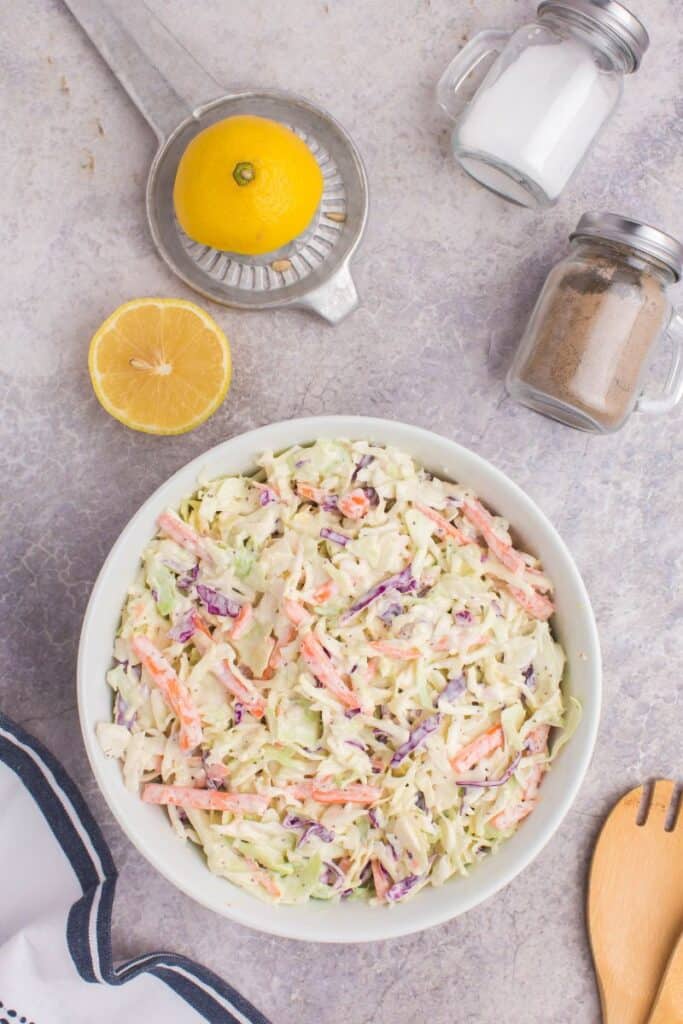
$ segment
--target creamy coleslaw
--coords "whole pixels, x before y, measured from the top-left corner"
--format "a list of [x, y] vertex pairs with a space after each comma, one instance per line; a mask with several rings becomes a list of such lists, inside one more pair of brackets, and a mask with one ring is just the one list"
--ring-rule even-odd
[[107, 680], [114, 693], [113, 721], [97, 725], [103, 752], [121, 760], [125, 785], [148, 803], [163, 805], [178, 836], [203, 848], [209, 869], [263, 898], [288, 904], [315, 899], [368, 899], [380, 905], [400, 902], [423, 888], [466, 873], [515, 831], [536, 805], [544, 776], [573, 727], [579, 707], [561, 691], [566, 656], [551, 630], [553, 584], [534, 557], [514, 548], [505, 521], [489, 512], [468, 488], [436, 478], [402, 451], [361, 441], [321, 440], [311, 446], [264, 454], [254, 477], [223, 477], [206, 482], [176, 510], [164, 511], [126, 600]]

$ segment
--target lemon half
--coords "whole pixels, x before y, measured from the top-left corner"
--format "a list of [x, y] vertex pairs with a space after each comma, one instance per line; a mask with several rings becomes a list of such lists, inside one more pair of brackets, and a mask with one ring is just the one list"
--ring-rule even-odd
[[90, 343], [88, 363], [92, 384], [98, 399], [106, 411], [131, 429], [159, 435], [180, 434], [197, 427], [216, 411], [228, 392], [231, 376], [231, 358], [228, 340], [214, 320], [199, 307], [188, 301], [166, 298], [141, 298], [119, 306], [96, 332]]

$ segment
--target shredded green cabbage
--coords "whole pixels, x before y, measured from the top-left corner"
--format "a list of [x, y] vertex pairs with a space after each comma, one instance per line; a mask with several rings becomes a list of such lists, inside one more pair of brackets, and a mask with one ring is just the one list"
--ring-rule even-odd
[[[210, 870], [266, 899], [292, 904], [309, 899], [367, 898], [378, 904], [392, 903], [469, 871], [512, 833], [534, 807], [544, 774], [577, 724], [580, 708], [562, 692], [565, 657], [548, 621], [552, 586], [534, 557], [514, 550], [505, 521], [486, 512], [467, 488], [432, 477], [404, 452], [363, 442], [321, 440], [310, 447], [263, 454], [256, 478], [226, 477], [204, 483], [150, 543], [124, 606], [108, 682], [116, 694], [114, 721], [97, 726], [104, 752], [122, 759], [126, 786], [166, 804], [176, 833], [202, 846]], [[187, 701], [179, 702], [134, 645], [141, 636], [153, 644]], [[196, 714], [202, 742], [184, 750], [180, 715]], [[263, 810], [242, 809], [231, 800], [256, 796]]]

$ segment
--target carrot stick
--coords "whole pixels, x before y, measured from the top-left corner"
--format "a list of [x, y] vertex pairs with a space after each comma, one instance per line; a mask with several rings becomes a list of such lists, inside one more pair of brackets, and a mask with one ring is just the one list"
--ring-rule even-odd
[[239, 640], [249, 629], [253, 621], [253, 608], [251, 604], [247, 602], [242, 605], [238, 614], [234, 621], [230, 634], [230, 640]]
[[478, 736], [460, 750], [450, 761], [451, 765], [456, 773], [459, 774], [470, 769], [481, 760], [502, 746], [504, 742], [504, 735], [502, 727], [499, 723]]
[[379, 860], [372, 858], [371, 863], [372, 874], [377, 898], [384, 901], [387, 893], [391, 886], [391, 882]]
[[196, 531], [173, 512], [168, 511], [158, 516], [157, 523], [161, 531], [167, 536], [199, 558], [211, 557], [208, 547], [203, 539]]
[[503, 540], [495, 533], [492, 516], [479, 501], [473, 499], [465, 502], [463, 508], [463, 514], [481, 533], [488, 547], [504, 566], [514, 573], [520, 573], [525, 567], [525, 563], [520, 553], [508, 542]]
[[300, 645], [301, 656], [315, 677], [343, 704], [352, 710], [360, 707], [358, 699], [351, 689], [346, 685], [334, 666], [319, 640], [311, 633], [307, 633], [302, 639]]
[[421, 652], [418, 648], [412, 647], [407, 647], [388, 641], [380, 640], [378, 641], [372, 641], [369, 645], [373, 650], [386, 657], [397, 660], [412, 660], [421, 656]]
[[310, 620], [310, 615], [298, 602], [288, 598], [283, 598], [282, 608], [286, 616], [293, 625], [299, 627]]
[[355, 520], [362, 519], [366, 515], [370, 508], [370, 502], [365, 492], [362, 489], [358, 488], [353, 490], [340, 499], [338, 503], [339, 511], [346, 517]]
[[337, 592], [337, 587], [333, 580], [329, 579], [314, 590], [311, 595], [311, 602], [315, 605], [322, 605], [331, 599]]
[[263, 813], [269, 804], [268, 798], [255, 794], [234, 793], [217, 790], [153, 783], [146, 783], [142, 793], [143, 802], [160, 805], [171, 805], [208, 810], [255, 813]]
[[306, 782], [288, 788], [291, 795], [301, 800], [310, 799], [323, 804], [343, 804], [350, 803], [364, 805], [374, 804], [381, 796], [381, 790], [377, 787], [360, 784], [352, 784], [344, 788], [326, 788], [313, 782]]
[[529, 594], [518, 588], [508, 585], [508, 589], [510, 594], [525, 611], [533, 618], [544, 621], [548, 619], [554, 612], [554, 605], [552, 601], [543, 595], [536, 592]]
[[150, 640], [145, 635], [136, 635], [131, 645], [134, 652], [162, 694], [165, 700], [180, 722], [179, 746], [185, 753], [200, 744], [202, 740], [202, 728], [199, 714], [186, 687], [181, 682], [171, 665]]
[[417, 501], [414, 506], [431, 521], [435, 524], [438, 533], [443, 536], [447, 536], [451, 538], [459, 545], [465, 545], [473, 542], [469, 538], [437, 511]]

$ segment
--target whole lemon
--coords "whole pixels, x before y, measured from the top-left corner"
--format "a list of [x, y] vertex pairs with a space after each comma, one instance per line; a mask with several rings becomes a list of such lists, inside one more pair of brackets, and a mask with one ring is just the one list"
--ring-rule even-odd
[[241, 115], [228, 118], [209, 126], [192, 139], [181, 157], [174, 184], [174, 206], [179, 223], [189, 237], [210, 247], [246, 255], [257, 255], [271, 252], [290, 242], [305, 230], [313, 218], [323, 193], [323, 176], [317, 161], [304, 141], [283, 124], [262, 117]]

